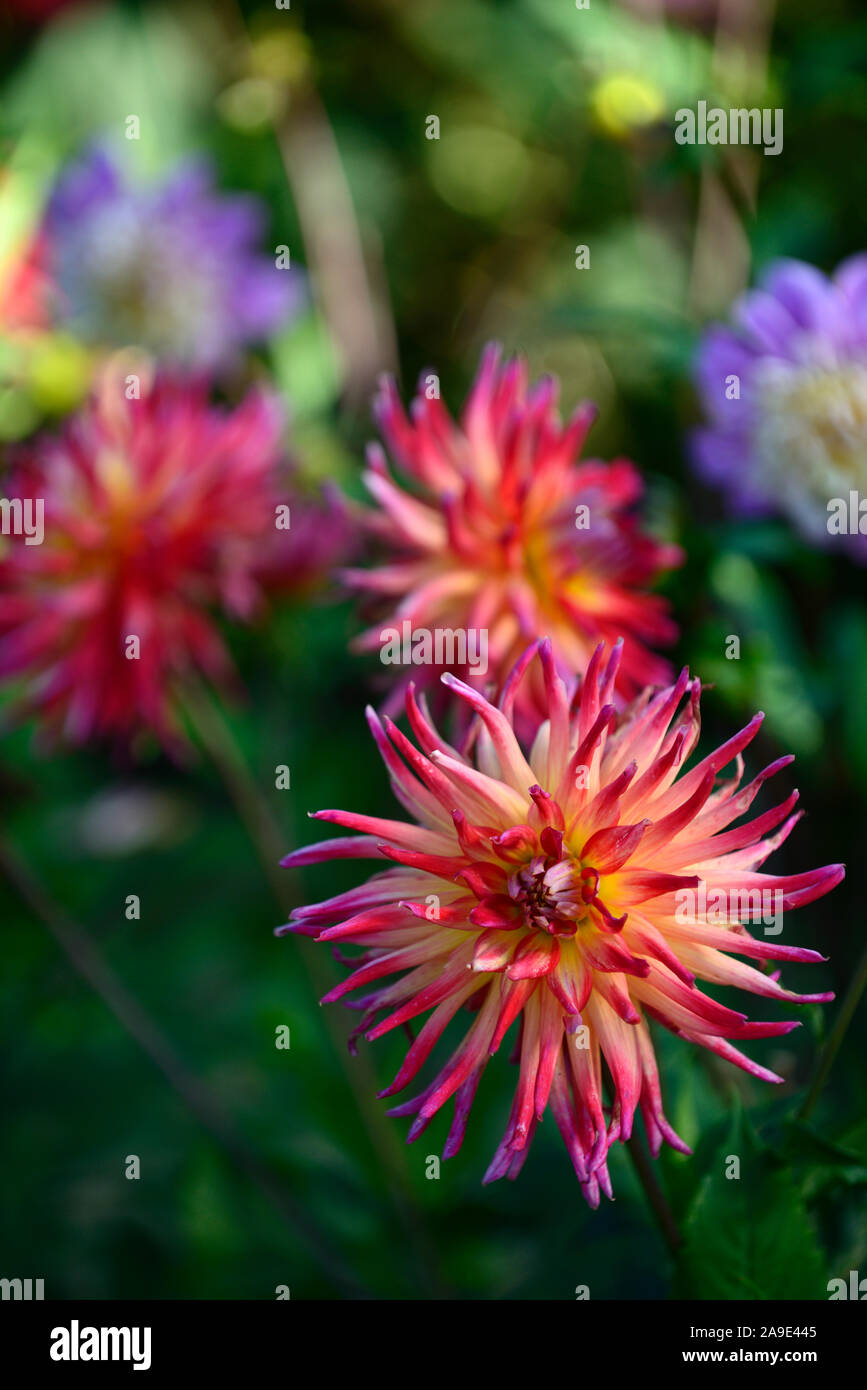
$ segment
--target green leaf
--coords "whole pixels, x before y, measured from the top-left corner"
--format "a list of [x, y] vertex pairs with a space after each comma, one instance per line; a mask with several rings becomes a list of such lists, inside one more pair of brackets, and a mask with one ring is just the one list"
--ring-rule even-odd
[[846, 1131], [839, 1143], [845, 1150], [856, 1154], [860, 1162], [867, 1164], [867, 1117]]
[[[791, 1173], [757, 1137], [739, 1109], [730, 1129], [696, 1195], [683, 1228], [684, 1241], [675, 1278], [675, 1296], [704, 1299], [818, 1299], [826, 1296], [826, 1263], [814, 1235], [800, 1192]], [[739, 1176], [726, 1176], [734, 1171], [734, 1158], [739, 1162]]]
[[792, 1167], [803, 1172], [803, 1191], [807, 1200], [811, 1201], [829, 1188], [841, 1185], [856, 1188], [867, 1184], [867, 1167], [858, 1149], [858, 1143], [850, 1144], [849, 1140], [832, 1140], [814, 1131], [807, 1125], [797, 1120], [788, 1123], [783, 1150], [783, 1154]]
[[[137, 14], [117, 7], [100, 7], [75, 13], [44, 29], [26, 63], [15, 73], [4, 94], [2, 121], [10, 130], [26, 132], [29, 140], [59, 152], [96, 138], [120, 141], [125, 155], [138, 158], [144, 168], [159, 170], [196, 143], [199, 115], [209, 109], [215, 79], [200, 42], [168, 7]], [[125, 142], [125, 121], [131, 113], [140, 119], [140, 138]]]
[[271, 349], [275, 378], [281, 390], [288, 398], [293, 421], [309, 418], [325, 411], [333, 405], [339, 391], [339, 368], [327, 327], [314, 312], [310, 310], [272, 340]]

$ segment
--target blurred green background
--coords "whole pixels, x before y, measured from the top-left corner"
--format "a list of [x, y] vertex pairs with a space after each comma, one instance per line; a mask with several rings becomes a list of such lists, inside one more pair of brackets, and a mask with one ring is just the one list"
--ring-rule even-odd
[[[666, 585], [683, 633], [676, 655], [716, 687], [704, 697], [706, 748], [764, 708], [768, 721], [747, 762], [753, 772], [785, 750], [798, 754], [780, 789], [799, 786], [808, 816], [772, 862], [783, 873], [844, 859], [850, 875], [833, 895], [798, 912], [790, 939], [830, 956], [826, 967], [786, 967], [792, 988], [837, 990], [836, 1004], [800, 1010], [801, 1030], [746, 1049], [787, 1078], [770, 1088], [658, 1033], [666, 1112], [697, 1155], [662, 1157], [659, 1174], [688, 1239], [679, 1260], [667, 1254], [623, 1150], [611, 1151], [616, 1202], [587, 1210], [552, 1120], [542, 1126], [517, 1184], [479, 1184], [506, 1121], [516, 1074], [501, 1055], [485, 1074], [462, 1152], [431, 1181], [425, 1167], [446, 1136], [444, 1116], [410, 1149], [373, 1095], [396, 1071], [405, 1040], [393, 1035], [349, 1060], [343, 1042], [353, 1016], [316, 1001], [341, 970], [320, 947], [316, 981], [301, 943], [271, 935], [283, 919], [220, 779], [203, 759], [181, 769], [152, 753], [127, 766], [97, 752], [41, 754], [31, 728], [5, 734], [0, 758], [5, 834], [47, 893], [82, 926], [255, 1156], [238, 1166], [80, 977], [15, 890], [3, 881], [1, 1275], [44, 1278], [49, 1298], [272, 1298], [282, 1284], [296, 1297], [569, 1299], [584, 1284], [593, 1298], [826, 1297], [826, 1282], [867, 1262], [864, 1013], [857, 1010], [808, 1126], [793, 1121], [862, 952], [867, 760], [867, 615], [863, 569], [809, 549], [782, 523], [731, 523], [687, 471], [684, 438], [697, 413], [688, 373], [698, 332], [770, 258], [794, 254], [827, 269], [864, 246], [867, 187], [856, 175], [867, 112], [867, 34], [858, 2], [745, 7], [735, 44], [718, 41], [712, 4], [671, 9], [593, 4], [580, 13], [568, 0], [342, 0], [277, 7], [220, 3], [65, 5], [40, 23], [4, 6], [0, 123], [4, 163], [22, 172], [14, 216], [87, 141], [142, 115], [141, 169], [156, 174], [193, 150], [211, 154], [222, 188], [256, 192], [270, 208], [270, 232], [312, 270], [312, 308], [261, 355], [293, 409], [293, 450], [305, 475], [356, 491], [378, 369], [398, 369], [404, 390], [430, 365], [456, 409], [489, 337], [528, 354], [532, 371], [560, 373], [565, 407], [590, 396], [601, 406], [591, 451], [632, 456], [647, 474], [654, 529], [684, 544], [689, 561]], [[227, 634], [249, 695], [228, 717], [289, 847], [315, 839], [304, 813], [328, 805], [392, 815], [387, 785], [362, 718], [374, 665], [346, 652], [358, 624], [349, 604], [326, 595], [310, 605], [280, 605], [257, 631]], [[722, 170], [719, 149], [678, 147], [672, 139], [672, 111], [713, 93], [785, 108], [785, 152]], [[315, 897], [358, 880], [359, 867], [337, 864], [287, 879], [287, 893]], [[363, 265], [359, 336], [341, 338], [353, 254]], [[726, 1153], [750, 1155], [739, 1191], [720, 1179]], [[274, 1190], [289, 1194], [314, 1232], [274, 1209]], [[721, 192], [729, 220], [706, 216], [708, 189]], [[63, 410], [49, 389], [32, 406], [49, 417]], [[591, 246], [591, 272], [575, 270], [576, 245]], [[291, 766], [291, 790], [274, 789], [274, 767]], [[741, 636], [741, 661], [724, 659], [727, 635]], [[125, 919], [126, 895], [141, 895], [141, 920]], [[776, 1005], [750, 1000], [754, 1017], [781, 1017]], [[130, 1154], [141, 1157], [140, 1180], [124, 1177]], [[440, 117], [440, 140], [425, 139], [428, 116]], [[290, 1049], [274, 1046], [279, 1025], [290, 1027]]]

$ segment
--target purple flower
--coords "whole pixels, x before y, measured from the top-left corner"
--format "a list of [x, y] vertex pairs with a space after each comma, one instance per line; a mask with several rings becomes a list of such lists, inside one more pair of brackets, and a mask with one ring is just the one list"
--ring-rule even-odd
[[242, 345], [266, 337], [297, 310], [304, 295], [303, 282], [294, 270], [282, 269], [255, 249], [262, 239], [264, 218], [258, 200], [249, 196], [225, 196], [214, 189], [210, 168], [197, 161], [179, 165], [167, 180], [148, 187], [130, 186], [118, 165], [104, 149], [96, 147], [62, 173], [50, 199], [46, 220], [52, 271], [60, 299], [58, 315], [86, 341], [107, 345], [144, 347], [169, 366], [210, 371], [233, 363]]
[[867, 560], [867, 535], [858, 533], [858, 498], [867, 498], [867, 253], [846, 260], [830, 279], [812, 266], [795, 260], [779, 260], [767, 269], [757, 288], [744, 294], [734, 305], [731, 327], [714, 326], [707, 331], [698, 353], [695, 374], [709, 424], [691, 439], [695, 464], [702, 478], [725, 489], [732, 510], [741, 515], [785, 514], [811, 543], [844, 545], [860, 559]]

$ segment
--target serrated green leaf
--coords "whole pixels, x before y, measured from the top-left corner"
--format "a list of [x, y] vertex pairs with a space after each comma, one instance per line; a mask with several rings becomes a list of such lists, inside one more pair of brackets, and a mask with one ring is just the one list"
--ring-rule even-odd
[[[684, 1241], [675, 1278], [675, 1292], [678, 1297], [705, 1299], [816, 1299], [826, 1296], [826, 1263], [816, 1241], [800, 1191], [791, 1173], [757, 1137], [739, 1110], [724, 1143], [720, 1146], [690, 1208], [683, 1230]], [[739, 1176], [726, 1176], [733, 1171], [733, 1158], [739, 1160]]]

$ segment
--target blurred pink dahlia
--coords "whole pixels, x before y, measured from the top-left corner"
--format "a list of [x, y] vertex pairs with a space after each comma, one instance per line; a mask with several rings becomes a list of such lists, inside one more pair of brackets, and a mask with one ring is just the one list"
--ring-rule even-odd
[[[377, 568], [348, 570], [343, 577], [356, 589], [374, 598], [380, 620], [358, 639], [360, 649], [382, 651], [387, 630], [487, 634], [485, 663], [460, 660], [429, 663], [424, 679], [431, 683], [446, 668], [479, 688], [501, 684], [527, 644], [542, 632], [550, 633], [555, 664], [564, 677], [583, 672], [598, 641], [625, 637], [617, 691], [631, 696], [644, 685], [670, 679], [670, 667], [646, 645], [673, 641], [677, 634], [664, 599], [644, 591], [659, 572], [683, 561], [679, 547], [660, 544], [641, 531], [631, 509], [643, 492], [640, 475], [630, 461], [577, 460], [596, 413], [592, 405], [581, 404], [564, 427], [557, 409], [558, 383], [550, 376], [529, 389], [525, 362], [519, 358], [501, 364], [499, 346], [488, 346], [459, 423], [455, 423], [424, 375], [407, 419], [393, 381], [385, 378], [374, 408], [381, 432], [409, 486], [393, 481], [381, 446], [370, 445], [365, 482], [379, 510], [359, 509], [359, 522], [389, 558]], [[538, 681], [531, 679], [520, 693], [519, 710], [537, 720], [544, 702]], [[388, 709], [399, 708], [402, 692], [399, 684]]]
[[[731, 1042], [788, 1033], [793, 1022], [756, 1022], [702, 993], [698, 979], [790, 1002], [826, 1001], [831, 994], [796, 995], [748, 960], [814, 962], [824, 957], [765, 936], [752, 936], [743, 924], [796, 908], [826, 894], [844, 876], [841, 864], [781, 878], [757, 870], [797, 823], [796, 793], [740, 828], [726, 828], [744, 816], [765, 781], [792, 760], [780, 757], [744, 787], [742, 754], [760, 727], [761, 715], [685, 773], [684, 765], [698, 743], [700, 683], [685, 671], [667, 689], [646, 689], [619, 714], [611, 702], [623, 649], [598, 647], [571, 703], [547, 639], [530, 646], [509, 678], [498, 708], [452, 675], [442, 679], [475, 714], [472, 761], [444, 743], [410, 687], [406, 709], [418, 749], [392, 723], [368, 715], [396, 795], [417, 824], [325, 809], [314, 817], [361, 833], [296, 851], [283, 862], [293, 866], [340, 858], [383, 858], [396, 864], [353, 891], [298, 910], [285, 928], [337, 944], [363, 947], [351, 973], [323, 1003], [362, 989], [360, 1032], [371, 1040], [429, 1013], [385, 1097], [411, 1083], [462, 1006], [473, 1015], [463, 1037], [419, 1094], [389, 1113], [414, 1116], [408, 1139], [416, 1139], [450, 1097], [456, 1105], [443, 1156], [458, 1152], [482, 1070], [518, 1020], [519, 1081], [507, 1129], [484, 1180], [518, 1176], [535, 1128], [549, 1104], [588, 1202], [598, 1204], [600, 1189], [611, 1195], [606, 1155], [613, 1141], [629, 1139], [639, 1106], [654, 1156], [664, 1140], [689, 1153], [664, 1116], [649, 1019], [770, 1082], [781, 1079], [740, 1052]], [[513, 714], [520, 681], [540, 666], [547, 711], [528, 752], [515, 737]], [[612, 1083], [610, 1104], [603, 1098], [603, 1058]], [[734, 762], [733, 776], [717, 782], [718, 773]]]
[[5, 496], [30, 534], [9, 534], [0, 539], [0, 679], [21, 685], [15, 715], [38, 713], [49, 730], [76, 744], [98, 735], [124, 741], [146, 726], [170, 746], [180, 734], [173, 696], [193, 672], [221, 685], [233, 681], [233, 667], [210, 610], [247, 621], [256, 613], [266, 588], [303, 586], [317, 566], [332, 561], [336, 531], [312, 527], [302, 508], [292, 507], [281, 472], [283, 417], [276, 400], [254, 390], [233, 410], [210, 405], [205, 386], [162, 379], [136, 399], [127, 399], [122, 378], [110, 371], [91, 400], [57, 437], [42, 436], [22, 448], [4, 485]]

